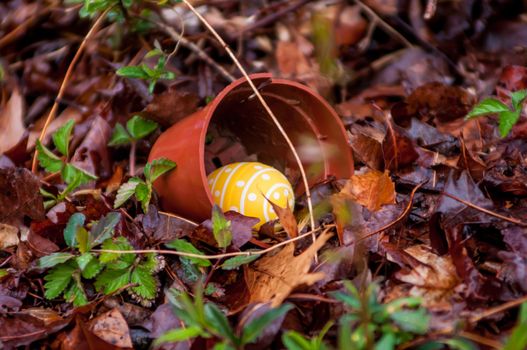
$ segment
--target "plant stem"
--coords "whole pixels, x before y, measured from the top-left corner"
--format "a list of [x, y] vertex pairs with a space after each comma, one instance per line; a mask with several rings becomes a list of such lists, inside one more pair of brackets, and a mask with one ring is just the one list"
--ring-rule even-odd
[[136, 154], [136, 145], [137, 143], [134, 139], [131, 143], [130, 151], [129, 156], [129, 173], [132, 178], [135, 174], [135, 170]]
[[[209, 30], [222, 46], [231, 58], [246, 80], [254, 92], [254, 93], [279, 130], [291, 150], [298, 165], [302, 178], [304, 184], [310, 219], [311, 228], [314, 229], [315, 225], [311, 195], [306, 173], [300, 158], [291, 140], [274, 114], [271, 109], [262, 96], [244, 68], [229, 47], [222, 38], [200, 13], [195, 8], [188, 0], [182, 0], [187, 6], [198, 18], [204, 25]], [[311, 239], [315, 242], [316, 238], [314, 232]], [[317, 255], [315, 253], [315, 261], [318, 261]]]

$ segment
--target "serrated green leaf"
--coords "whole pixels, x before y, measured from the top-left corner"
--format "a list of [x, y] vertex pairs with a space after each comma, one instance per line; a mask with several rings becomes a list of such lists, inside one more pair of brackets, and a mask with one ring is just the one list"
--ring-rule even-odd
[[44, 168], [48, 172], [53, 173], [57, 172], [61, 170], [64, 164], [62, 160], [54, 154], [38, 140], [36, 142], [36, 149], [38, 153], [37, 159], [38, 159], [40, 166]]
[[149, 163], [146, 164], [144, 170], [145, 179], [150, 183], [152, 183], [159, 177], [165, 173], [175, 168], [176, 167], [176, 163], [166, 158], [158, 158]]
[[121, 218], [121, 214], [118, 212], [110, 212], [95, 224], [90, 231], [89, 236], [89, 246], [92, 248], [100, 244], [107, 239], [112, 237], [114, 232], [115, 226], [120, 222]]
[[91, 261], [95, 258], [94, 257], [91, 253], [85, 253], [75, 258], [76, 262], [79, 267], [82, 272], [90, 262]]
[[69, 260], [74, 257], [74, 255], [70, 253], [62, 252], [56, 252], [58, 253], [53, 253], [49, 255], [41, 257], [39, 260], [39, 267], [42, 268], [49, 268], [65, 262]]
[[88, 304], [88, 300], [79, 277], [74, 275], [73, 282], [69, 286], [64, 292], [64, 296], [67, 302], [72, 302], [75, 307], [79, 307]]
[[127, 123], [126, 127], [130, 135], [136, 140], [142, 139], [154, 131], [159, 126], [156, 122], [149, 120], [143, 118], [138, 115], [134, 115]]
[[114, 208], [118, 208], [119, 207], [123, 204], [135, 193], [135, 189], [137, 185], [144, 182], [140, 179], [136, 177], [132, 177], [129, 181], [121, 185], [117, 192], [116, 198], [114, 204]]
[[285, 315], [288, 311], [292, 309], [292, 305], [288, 304], [284, 304], [278, 308], [271, 309], [263, 314], [255, 318], [243, 328], [243, 331], [241, 340], [242, 344], [248, 344], [253, 342], [257, 339], [259, 335], [263, 333], [266, 328], [274, 321]]
[[509, 107], [500, 101], [493, 98], [488, 98], [478, 103], [467, 115], [465, 119], [469, 119], [481, 116], [509, 111]]
[[122, 124], [118, 123], [117, 123], [113, 132], [110, 140], [108, 144], [110, 146], [117, 146], [131, 143], [133, 141], [130, 135], [126, 130]]
[[74, 120], [70, 120], [57, 130], [52, 136], [53, 142], [58, 151], [67, 158], [69, 157], [69, 141], [75, 122]]
[[76, 247], [76, 240], [77, 230], [84, 225], [85, 221], [85, 215], [81, 213], [74, 213], [70, 218], [64, 230], [64, 239], [66, 244], [70, 247]]
[[225, 248], [230, 245], [232, 240], [231, 223], [224, 215], [221, 209], [215, 204], [212, 211], [212, 223], [213, 233], [214, 237], [220, 248]]
[[50, 300], [55, 298], [59, 296], [65, 289], [68, 285], [72, 279], [72, 276], [76, 268], [73, 264], [64, 263], [54, 267], [44, 278], [45, 281], [48, 281], [44, 284], [45, 290], [45, 297]]
[[111, 269], [106, 269], [98, 275], [94, 284], [97, 290], [103, 292], [107, 295], [112, 293], [122, 288], [130, 283], [130, 269], [121, 269], [117, 270]]
[[514, 125], [515, 125], [519, 118], [522, 110], [512, 111], [508, 111], [500, 113], [499, 120], [499, 128], [500, 136], [502, 137], [506, 137]]
[[89, 261], [89, 262], [82, 271], [81, 273], [82, 277], [87, 279], [91, 279], [98, 275], [101, 270], [102, 270], [103, 266], [99, 261], [98, 259], [93, 259]]
[[145, 214], [148, 212], [148, 206], [151, 198], [152, 192], [152, 187], [147, 184], [143, 182], [140, 182], [135, 188], [135, 193], [137, 200], [141, 202], [142, 209]]
[[133, 292], [145, 299], [149, 299], [150, 300], [155, 298], [157, 294], [157, 281], [149, 270], [141, 266], [137, 266], [132, 272], [130, 280], [131, 283], [137, 284], [138, 285], [131, 288]]
[[192, 327], [174, 329], [167, 332], [163, 334], [159, 337], [153, 343], [154, 347], [160, 345], [164, 343], [175, 342], [179, 342], [194, 338], [201, 335], [202, 329], [198, 326], [190, 326]]
[[148, 253], [144, 255], [144, 259], [141, 263], [140, 265], [149, 271], [152, 272], [156, 269], [158, 265], [158, 261], [156, 258], [157, 254], [153, 253]]
[[[126, 238], [121, 236], [114, 239], [115, 240], [109, 239], [105, 240], [102, 245], [102, 250], [132, 250], [133, 248]], [[119, 257], [123, 257], [130, 265], [135, 258], [135, 254], [126, 254], [114, 253], [102, 252], [99, 257], [99, 261], [104, 264], [117, 260]]]
[[69, 184], [74, 183], [78, 185], [84, 184], [96, 179], [98, 177], [86, 171], [71, 164], [67, 163], [61, 171], [61, 175], [64, 181]]
[[511, 94], [511, 99], [514, 110], [516, 111], [520, 109], [523, 102], [527, 97], [527, 90], [518, 90], [520, 91], [516, 91]]
[[225, 270], [232, 270], [237, 268], [243, 265], [250, 263], [254, 261], [260, 257], [260, 255], [239, 255], [241, 256], [237, 256], [228, 259], [222, 263], [221, 268]]
[[214, 330], [215, 335], [228, 338], [234, 345], [238, 345], [239, 341], [230, 325], [228, 320], [224, 313], [213, 303], [207, 303], [204, 307], [204, 312], [205, 318], [207, 322]]
[[149, 75], [143, 70], [142, 66], [126, 66], [118, 69], [116, 72], [117, 75], [128, 78], [147, 79], [149, 78]]
[[[185, 240], [181, 239], [176, 239], [172, 241], [165, 244], [167, 247], [177, 250], [175, 251], [190, 253], [200, 255], [206, 255], [196, 248], [189, 242]], [[197, 258], [193, 257], [180, 257], [181, 259], [185, 259], [199, 266], [206, 267], [211, 265], [210, 261], [206, 259]]]

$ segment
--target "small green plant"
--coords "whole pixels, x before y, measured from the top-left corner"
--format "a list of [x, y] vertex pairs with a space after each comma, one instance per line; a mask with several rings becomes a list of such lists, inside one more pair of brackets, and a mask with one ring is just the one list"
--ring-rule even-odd
[[70, 120], [53, 134], [52, 140], [56, 150], [61, 154], [61, 158], [55, 154], [38, 140], [36, 143], [36, 149], [38, 153], [38, 159], [40, 166], [44, 168], [47, 172], [53, 173], [60, 172], [61, 178], [68, 185], [57, 196], [43, 189], [39, 190], [46, 199], [44, 203], [45, 207], [48, 208], [57, 203], [63, 200], [74, 190], [81, 185], [98, 178], [96, 176], [69, 163], [69, 144], [71, 135], [74, 125], [74, 121]]
[[334, 322], [328, 322], [320, 332], [318, 335], [310, 339], [305, 337], [301, 334], [295, 331], [287, 331], [282, 337], [282, 341], [288, 350], [326, 350], [331, 349], [323, 342], [323, 338], [332, 326]]
[[143, 171], [145, 179], [145, 181], [138, 177], [132, 177], [126, 183], [122, 184], [118, 190], [114, 204], [114, 208], [117, 208], [124, 204], [130, 198], [135, 195], [136, 199], [141, 203], [144, 213], [148, 213], [148, 206], [151, 199], [153, 188], [153, 182], [160, 176], [176, 167], [176, 163], [165, 158], [154, 159], [151, 163], [146, 164]]
[[429, 316], [426, 309], [422, 307], [420, 298], [411, 297], [397, 299], [384, 305], [377, 301], [378, 287], [375, 283], [370, 284], [362, 294], [351, 282], [345, 281], [346, 292], [337, 292], [333, 294], [336, 299], [343, 302], [348, 309], [346, 314], [339, 319], [339, 337], [338, 341], [339, 349], [369, 349], [373, 348], [390, 350], [403, 343], [412, 339], [416, 336], [425, 334], [428, 330]]
[[527, 347], [527, 303], [523, 303], [520, 308], [517, 324], [514, 328], [503, 349], [503, 350], [507, 350], [526, 349]]
[[494, 98], [487, 98], [480, 102], [467, 114], [466, 119], [471, 119], [477, 117], [493, 114], [498, 114], [499, 122], [499, 130], [501, 137], [506, 137], [512, 128], [517, 122], [521, 114], [523, 103], [527, 97], [527, 90], [520, 90], [515, 92], [511, 93], [511, 100], [512, 108], [511, 108], [502, 102]]
[[207, 338], [215, 338], [217, 341], [214, 349], [242, 349], [248, 344], [252, 343], [257, 340], [260, 334], [274, 321], [281, 317], [293, 307], [289, 304], [285, 304], [278, 308], [270, 309], [263, 314], [244, 325], [239, 332], [235, 331], [230, 324], [226, 316], [216, 304], [210, 302], [205, 303], [202, 291], [198, 283], [198, 288], [192, 301], [189, 295], [172, 289], [169, 297], [171, 302], [174, 306], [176, 315], [183, 321], [185, 327], [180, 328], [169, 331], [157, 339], [154, 344], [158, 345], [163, 343], [172, 342], [180, 342], [198, 337]]
[[145, 58], [159, 57], [157, 62], [153, 68], [151, 68], [145, 63], [135, 66], [129, 66], [121, 67], [116, 71], [117, 75], [128, 78], [142, 79], [149, 83], [149, 92], [152, 93], [158, 81], [162, 79], [167, 80], [175, 79], [175, 75], [173, 72], [166, 70], [167, 55], [157, 47], [146, 54]]
[[39, 259], [39, 268], [51, 268], [44, 278], [45, 295], [46, 299], [54, 299], [62, 295], [68, 302], [72, 302], [76, 306], [88, 304], [88, 298], [85, 291], [85, 281], [92, 281], [97, 291], [108, 295], [116, 292], [126, 287], [131, 297], [144, 305], [149, 306], [157, 295], [158, 282], [154, 275], [164, 267], [163, 260], [153, 253], [147, 254], [141, 257], [134, 254], [104, 253], [97, 253], [92, 250], [99, 246], [106, 250], [132, 250], [133, 248], [125, 237], [114, 237], [114, 229], [121, 219], [120, 213], [110, 212], [98, 221], [91, 224], [89, 232], [84, 226], [86, 218], [82, 213], [76, 213], [71, 216], [64, 231], [64, 239], [71, 252], [54, 253]]
[[117, 123], [114, 130], [110, 140], [108, 144], [110, 146], [118, 146], [132, 144], [147, 136], [157, 129], [158, 125], [156, 122], [149, 120], [143, 118], [138, 115], [134, 115], [131, 119], [126, 122], [126, 129], [121, 123]]

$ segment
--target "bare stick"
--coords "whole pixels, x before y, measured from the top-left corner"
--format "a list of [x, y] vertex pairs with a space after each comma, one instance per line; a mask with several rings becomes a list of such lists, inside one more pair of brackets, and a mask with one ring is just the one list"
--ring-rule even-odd
[[[83, 51], [89, 39], [96, 33], [98, 28], [102, 22], [108, 12], [112, 8], [109, 8], [99, 15], [99, 16], [84, 38], [80, 45], [67, 70], [53, 105], [48, 115], [45, 123], [40, 135], [38, 139], [40, 142], [45, 136], [49, 125], [55, 116], [59, 106], [59, 102], [62, 98], [65, 92], [65, 89], [70, 78], [73, 72], [74, 67], [80, 58]], [[37, 160], [38, 152], [35, 148], [35, 151], [32, 162], [32, 172], [35, 173], [37, 169]]]
[[[299, 167], [304, 185], [310, 218], [311, 229], [315, 229], [315, 223], [311, 198], [311, 193], [304, 168], [300, 158], [291, 140], [274, 114], [271, 109], [262, 96], [244, 68], [229, 47], [222, 38], [206, 20], [193, 6], [188, 0], [182, 0], [187, 6], [198, 18], [213, 35], [218, 41], [229, 55], [248, 83], [254, 92], [254, 93], [281, 133], [292, 152]], [[316, 237], [313, 231], [312, 238], [314, 243], [316, 238]], [[318, 259], [315, 254], [315, 259], [317, 262]]]

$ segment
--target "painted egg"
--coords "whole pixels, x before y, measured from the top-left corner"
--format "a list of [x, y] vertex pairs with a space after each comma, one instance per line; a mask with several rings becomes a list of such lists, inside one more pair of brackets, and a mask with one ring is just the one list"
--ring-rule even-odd
[[247, 216], [259, 218], [260, 222], [255, 227], [257, 228], [266, 222], [276, 219], [277, 216], [268, 200], [266, 198], [281, 207], [286, 207], [287, 203], [291, 209], [294, 205], [294, 195], [292, 187], [286, 176], [276, 169], [267, 165], [257, 162], [239, 162], [226, 165], [217, 169], [208, 175], [208, 183], [212, 196], [214, 202], [224, 211], [232, 210]]

